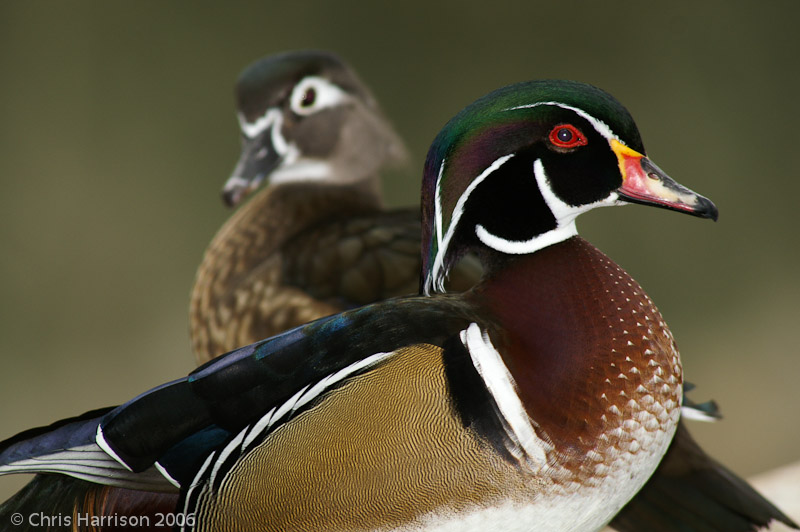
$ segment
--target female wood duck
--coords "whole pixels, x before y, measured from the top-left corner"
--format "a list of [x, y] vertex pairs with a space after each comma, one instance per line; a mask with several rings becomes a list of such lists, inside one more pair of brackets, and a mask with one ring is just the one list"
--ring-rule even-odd
[[[679, 421], [682, 386], [680, 361], [671, 334], [652, 302], [632, 278], [575, 233], [575, 217], [593, 207], [634, 202], [715, 219], [717, 209], [706, 199], [675, 183], [645, 157], [639, 134], [628, 112], [606, 93], [581, 83], [551, 81], [522, 83], [496, 91], [467, 107], [444, 128], [429, 151], [423, 186], [425, 295], [392, 300], [342, 312], [226, 354], [185, 377], [158, 387], [117, 408], [98, 411], [18, 435], [0, 445], [0, 472], [57, 472], [118, 489], [180, 491], [181, 530], [599, 530], [641, 489], [668, 447]], [[472, 291], [455, 295], [438, 293], [451, 265], [466, 251], [481, 257], [487, 275]], [[2, 518], [36, 499], [51, 477], [38, 477], [37, 484], [4, 505]], [[746, 530], [774, 519], [793, 523], [763, 500], [764, 522], [751, 522]], [[701, 522], [695, 530], [730, 530]]]
[[[274, 55], [257, 61], [242, 72], [236, 88], [238, 114], [242, 137], [241, 157], [223, 190], [223, 198], [230, 207], [239, 204], [248, 193], [267, 180], [270, 184], [227, 221], [212, 241], [197, 272], [190, 305], [191, 336], [196, 358], [201, 364], [218, 355], [318, 318], [376, 301], [418, 292], [420, 269], [420, 217], [418, 207], [386, 211], [380, 198], [379, 170], [390, 163], [402, 160], [406, 150], [368, 89], [339, 57], [324, 51], [303, 51]], [[479, 279], [480, 269], [469, 263], [460, 266], [450, 286], [460, 291], [470, 288]]]

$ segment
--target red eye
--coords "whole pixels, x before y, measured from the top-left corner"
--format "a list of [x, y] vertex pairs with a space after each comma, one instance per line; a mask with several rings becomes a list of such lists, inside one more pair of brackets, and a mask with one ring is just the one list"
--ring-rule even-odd
[[561, 124], [554, 127], [549, 134], [549, 140], [554, 146], [562, 148], [573, 148], [578, 146], [587, 145], [587, 138], [575, 127], [570, 124]]

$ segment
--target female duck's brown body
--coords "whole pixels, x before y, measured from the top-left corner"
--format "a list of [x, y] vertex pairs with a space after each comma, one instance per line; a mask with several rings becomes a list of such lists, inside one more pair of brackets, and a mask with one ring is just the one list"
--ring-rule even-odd
[[[210, 244], [199, 267], [190, 303], [190, 320], [192, 343], [198, 362], [205, 362], [221, 354], [327, 315], [373, 302], [418, 292], [420, 264], [420, 223], [418, 209], [383, 210], [372, 181], [361, 186], [314, 183], [293, 183], [264, 189], [234, 214], [219, 231]], [[457, 291], [470, 288], [479, 279], [479, 270], [474, 263], [462, 263], [454, 272], [450, 286]]]
[[301, 272], [315, 277], [317, 272], [330, 268], [322, 286], [316, 282], [316, 289], [329, 287], [339, 281], [335, 266], [344, 262], [336, 253], [347, 248], [340, 245], [341, 228], [328, 224], [320, 228], [329, 230], [335, 240], [326, 246], [320, 246], [302, 270], [286, 268], [289, 261], [286, 248], [297, 234], [315, 229], [313, 221], [336, 219], [338, 213], [345, 212], [356, 218], [360, 214], [373, 214], [378, 211], [378, 200], [374, 195], [347, 187], [296, 184], [264, 189], [234, 214], [222, 227], [210, 244], [199, 267], [190, 305], [191, 334], [194, 350], [199, 361], [204, 362], [220, 354], [263, 338], [272, 336], [289, 328], [342, 309], [334, 298], [318, 299], [308, 292], [315, 287], [292, 285], [286, 277]]

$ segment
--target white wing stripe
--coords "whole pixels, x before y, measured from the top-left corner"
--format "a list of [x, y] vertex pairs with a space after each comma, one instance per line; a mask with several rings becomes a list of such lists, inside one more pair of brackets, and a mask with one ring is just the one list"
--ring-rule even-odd
[[132, 470], [116, 453], [110, 446], [105, 439], [102, 428], [102, 424], [98, 424], [96, 436], [95, 440], [97, 444], [102, 450], [119, 463], [131, 472]]
[[517, 385], [498, 352], [493, 346], [487, 333], [481, 330], [475, 322], [466, 329], [460, 332], [460, 339], [469, 352], [475, 367], [494, 399], [504, 420], [510, 429], [509, 436], [521, 449], [534, 466], [541, 467], [545, 465], [547, 458], [547, 451], [553, 449], [551, 445], [537, 436], [532, 423], [517, 393]]
[[372, 366], [391, 356], [395, 352], [383, 352], [371, 355], [325, 377], [312, 386], [307, 385], [278, 407], [270, 410], [255, 423], [241, 431], [218, 453], [213, 453], [194, 477], [187, 495], [187, 500], [193, 491], [204, 482], [203, 478], [213, 456], [213, 466], [205, 485], [213, 485], [224, 463], [233, 452], [246, 453], [251, 445], [283, 418], [299, 409], [321, 395], [335, 384], [345, 379], [349, 376]]

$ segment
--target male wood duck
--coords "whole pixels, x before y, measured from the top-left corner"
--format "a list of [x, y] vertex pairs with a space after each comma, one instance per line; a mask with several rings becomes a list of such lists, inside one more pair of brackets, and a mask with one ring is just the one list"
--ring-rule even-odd
[[[405, 156], [404, 144], [384, 116], [373, 96], [351, 68], [336, 55], [321, 51], [286, 52], [264, 58], [244, 69], [235, 88], [243, 144], [240, 159], [222, 192], [227, 205], [235, 206], [264, 182], [270, 183], [226, 221], [207, 249], [197, 273], [190, 304], [191, 337], [196, 358], [201, 364], [220, 354], [330, 314], [388, 298], [418, 292], [420, 263], [420, 216], [418, 207], [385, 211], [380, 196], [379, 170]], [[450, 286], [459, 291], [470, 288], [479, 279], [480, 271], [473, 262], [460, 265]]]
[[[224, 225], [209, 247], [198, 272], [191, 305], [192, 338], [197, 358], [202, 363], [221, 353], [344, 309], [412, 292], [420, 269], [418, 212], [414, 209], [383, 211], [379, 199], [378, 169], [404, 154], [402, 143], [384, 118], [369, 91], [342, 59], [328, 52], [308, 51], [278, 54], [257, 61], [243, 72], [237, 84], [237, 104], [243, 144], [241, 157], [223, 191], [225, 202], [233, 207], [264, 182], [271, 183]], [[734, 530], [750, 522], [740, 517], [742, 499], [762, 500], [740, 479], [704, 455], [684, 428], [678, 432], [667, 458], [648, 485], [612, 523], [621, 531], [640, 530], [648, 515], [661, 512], [658, 500], [678, 499], [668, 516], [658, 520], [665, 530], [685, 529], [697, 506], [704, 508], [706, 520], [724, 524], [723, 530]], [[449, 286], [462, 291], [478, 282], [478, 272], [472, 263], [460, 264]], [[708, 405], [688, 405], [684, 398], [684, 413], [707, 413]], [[368, 149], [355, 150], [354, 141]], [[696, 505], [701, 496], [707, 504]]]
[[[678, 424], [682, 390], [680, 359], [666, 324], [641, 287], [606, 256], [576, 235], [575, 217], [593, 207], [634, 202], [715, 219], [716, 207], [708, 200], [675, 183], [645, 157], [640, 136], [628, 112], [609, 95], [590, 86], [572, 82], [548, 81], [517, 84], [494, 92], [466, 108], [444, 128], [429, 151], [423, 186], [425, 295], [396, 299], [346, 311], [236, 350], [122, 405], [23, 433], [0, 444], [0, 473], [50, 471], [117, 489], [180, 492], [181, 530], [599, 530], [640, 490], [667, 449]], [[465, 252], [476, 252], [487, 273], [477, 286], [463, 294], [438, 294], [451, 265]], [[761, 512], [762, 523], [749, 516], [746, 531], [774, 519], [795, 525], [744, 484], [743, 513]], [[44, 477], [3, 506], [0, 519], [34, 501], [54, 477]], [[735, 530], [705, 522], [700, 509], [694, 530]], [[665, 500], [649, 500], [657, 514]]]

